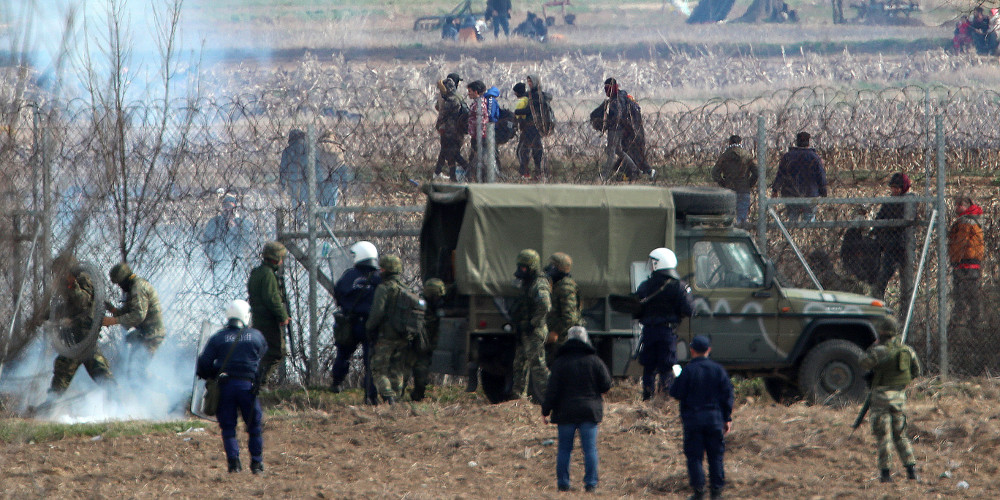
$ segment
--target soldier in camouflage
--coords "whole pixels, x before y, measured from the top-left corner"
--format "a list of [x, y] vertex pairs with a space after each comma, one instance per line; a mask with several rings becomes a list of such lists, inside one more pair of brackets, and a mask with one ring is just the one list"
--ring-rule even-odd
[[405, 378], [412, 370], [413, 355], [409, 339], [405, 338], [405, 332], [399, 332], [392, 326], [391, 315], [396, 312], [390, 309], [396, 302], [403, 286], [400, 276], [403, 270], [401, 259], [394, 255], [383, 255], [379, 261], [383, 280], [376, 289], [370, 313], [365, 326], [369, 339], [374, 345], [374, 352], [371, 364], [377, 391], [385, 402], [393, 404], [400, 398]]
[[539, 402], [543, 401], [549, 372], [546, 366], [544, 345], [548, 336], [547, 317], [552, 309], [551, 294], [551, 286], [542, 273], [539, 254], [534, 249], [524, 249], [518, 255], [515, 276], [521, 282], [521, 294], [511, 311], [511, 318], [515, 323], [517, 338], [514, 362], [514, 378], [511, 399], [523, 398], [530, 381], [532, 396]]
[[412, 401], [421, 401], [424, 397], [434, 350], [439, 334], [440, 321], [443, 314], [443, 304], [446, 288], [442, 280], [435, 278], [430, 278], [424, 284], [423, 295], [427, 308], [425, 316], [425, 325], [428, 342], [427, 350], [417, 350], [413, 351], [414, 359], [412, 373], [414, 386], [410, 396]]
[[[59, 323], [60, 333], [75, 343], [83, 342], [93, 322], [94, 288], [91, 277], [72, 256], [54, 261], [53, 266], [56, 273], [65, 277], [64, 285], [58, 288], [64, 308], [61, 312]], [[87, 372], [96, 383], [101, 384], [114, 380], [107, 360], [95, 345], [93, 353], [80, 361], [60, 355], [55, 359], [53, 376], [49, 392], [55, 395], [60, 395], [68, 388], [78, 367], [83, 364]]]
[[570, 256], [562, 252], [558, 252], [551, 255], [545, 271], [552, 284], [552, 309], [547, 318], [548, 336], [546, 342], [546, 358], [550, 366], [559, 347], [566, 341], [568, 330], [574, 326], [582, 325], [580, 307], [577, 284], [570, 274], [572, 267], [572, 260]]
[[262, 253], [262, 263], [251, 271], [247, 286], [249, 303], [251, 307], [251, 325], [263, 334], [268, 346], [267, 350], [260, 363], [259, 382], [261, 386], [265, 384], [276, 366], [284, 362], [285, 352], [285, 341], [282, 328], [289, 324], [290, 318], [287, 306], [287, 295], [280, 269], [288, 250], [280, 242], [272, 241], [265, 244]]
[[139, 346], [145, 347], [150, 359], [165, 338], [165, 328], [162, 318], [161, 307], [157, 292], [148, 281], [135, 275], [127, 263], [121, 262], [113, 267], [109, 273], [110, 280], [124, 291], [126, 296], [124, 306], [120, 309], [108, 303], [108, 310], [113, 316], [103, 318], [102, 326], [111, 326], [119, 324], [130, 330], [125, 340], [134, 349]]
[[872, 432], [878, 446], [878, 466], [880, 470], [880, 480], [885, 483], [892, 482], [890, 471], [890, 461], [894, 445], [906, 470], [908, 479], [919, 480], [916, 470], [916, 462], [910, 441], [906, 435], [907, 418], [905, 413], [906, 395], [905, 390], [910, 381], [921, 374], [921, 367], [915, 352], [897, 336], [898, 328], [897, 322], [891, 317], [886, 317], [878, 326], [879, 341], [868, 349], [859, 362], [863, 370], [871, 370], [873, 374], [870, 414]]

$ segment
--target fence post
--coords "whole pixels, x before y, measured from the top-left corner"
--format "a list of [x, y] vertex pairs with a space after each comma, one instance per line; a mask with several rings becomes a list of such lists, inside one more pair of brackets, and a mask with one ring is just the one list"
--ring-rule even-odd
[[945, 144], [943, 128], [943, 118], [938, 114], [935, 118], [937, 160], [937, 209], [942, 221], [937, 225], [938, 247], [938, 323], [940, 343], [940, 375], [943, 381], [948, 378], [949, 368], [948, 339], [948, 322], [949, 318], [947, 268], [948, 259], [947, 252], [946, 228], [945, 179]]
[[317, 248], [316, 244], [317, 230], [317, 204], [316, 139], [315, 126], [311, 123], [307, 129], [307, 151], [306, 168], [308, 188], [307, 212], [308, 218], [308, 243], [307, 250], [308, 258], [307, 262], [309, 287], [308, 296], [309, 355], [307, 359], [307, 383], [318, 382], [317, 372], [318, 368], [317, 287]]
[[498, 167], [496, 160], [497, 156], [497, 148], [495, 140], [495, 125], [493, 122], [489, 122], [487, 126], [486, 148], [488, 151], [488, 155], [485, 163], [487, 167], [486, 178], [486, 183], [495, 183], [497, 179]]
[[765, 259], [768, 257], [767, 238], [767, 215], [769, 207], [767, 200], [767, 179], [766, 175], [767, 165], [766, 129], [765, 128], [766, 121], [764, 115], [759, 115], [757, 121], [757, 151], [758, 173], [758, 217], [757, 221], [758, 243], [761, 254]]

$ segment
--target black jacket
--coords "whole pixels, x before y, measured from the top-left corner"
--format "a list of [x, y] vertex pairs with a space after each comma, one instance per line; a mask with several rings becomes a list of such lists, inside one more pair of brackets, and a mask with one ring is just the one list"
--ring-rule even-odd
[[558, 424], [575, 424], [589, 422], [600, 423], [603, 417], [603, 394], [611, 388], [612, 380], [607, 368], [598, 356], [592, 346], [574, 338], [569, 340], [560, 347], [550, 371], [546, 393], [542, 407], [543, 415], [551, 417], [552, 422]]
[[711, 426], [721, 428], [725, 422], [731, 421], [731, 414], [734, 401], [734, 391], [728, 374], [722, 366], [706, 357], [699, 357], [691, 360], [683, 369], [670, 388], [669, 394], [680, 401], [680, 410], [683, 426]]
[[690, 317], [693, 313], [693, 307], [688, 287], [686, 283], [671, 276], [668, 270], [659, 270], [652, 273], [647, 280], [640, 284], [635, 294], [638, 299], [642, 300], [652, 296], [642, 307], [636, 317], [644, 327], [650, 327], [670, 325], [676, 325], [686, 317]]

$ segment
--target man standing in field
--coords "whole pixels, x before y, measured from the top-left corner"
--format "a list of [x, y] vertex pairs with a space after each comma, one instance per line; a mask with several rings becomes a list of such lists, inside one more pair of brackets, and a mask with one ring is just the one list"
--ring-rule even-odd
[[552, 290], [548, 281], [542, 274], [539, 255], [534, 249], [524, 249], [517, 256], [517, 268], [514, 275], [520, 283], [520, 296], [511, 311], [511, 317], [515, 324], [517, 339], [517, 345], [515, 351], [513, 387], [510, 399], [522, 399], [530, 383], [532, 396], [539, 402], [543, 400], [549, 372], [546, 366], [544, 345], [548, 336], [547, 317], [552, 308], [551, 297]]
[[566, 340], [568, 331], [571, 327], [581, 325], [580, 303], [577, 284], [570, 274], [572, 267], [572, 260], [570, 256], [562, 252], [556, 252], [551, 256], [548, 264], [544, 270], [552, 284], [552, 312], [547, 316], [548, 336], [546, 342], [546, 352], [548, 365], [550, 366], [555, 357], [557, 350]]
[[366, 241], [360, 241], [351, 246], [350, 251], [354, 265], [343, 273], [334, 286], [334, 294], [339, 310], [335, 317], [335, 334], [336, 356], [333, 364], [331, 390], [335, 393], [341, 392], [341, 385], [349, 373], [350, 362], [360, 345], [362, 351], [362, 360], [364, 372], [363, 382], [367, 403], [376, 404], [378, 395], [373, 383], [371, 367], [372, 345], [366, 333], [366, 323], [369, 317], [376, 289], [381, 282], [381, 276], [378, 264], [378, 252], [373, 243]]
[[677, 260], [674, 252], [666, 248], [657, 248], [650, 252], [649, 259], [650, 277], [640, 284], [635, 293], [635, 297], [640, 301], [641, 308], [635, 315], [642, 325], [641, 348], [638, 359], [643, 368], [642, 381], [643, 385], [642, 400], [650, 400], [657, 389], [656, 379], [659, 374], [659, 389], [664, 392], [668, 391], [674, 379], [673, 367], [677, 362], [676, 344], [677, 340], [675, 329], [683, 318], [692, 316], [693, 308], [688, 285], [682, 281], [676, 271]]
[[511, 0], [487, 0], [486, 16], [487, 20], [491, 21], [493, 25], [495, 38], [498, 38], [501, 27], [508, 38], [509, 36], [509, 24], [510, 12], [512, 7]]
[[414, 359], [412, 371], [414, 385], [411, 394], [411, 401], [421, 401], [425, 395], [425, 390], [428, 382], [433, 352], [436, 346], [440, 328], [441, 317], [443, 316], [443, 305], [446, 288], [442, 280], [435, 278], [431, 278], [424, 283], [423, 298], [426, 304], [425, 327], [428, 342], [424, 349], [417, 348], [414, 353]]
[[109, 304], [108, 310], [113, 316], [103, 318], [102, 326], [112, 326], [118, 324], [130, 330], [125, 339], [126, 343], [130, 345], [132, 354], [136, 352], [138, 347], [143, 347], [148, 357], [146, 361], [151, 359], [156, 350], [163, 342], [165, 335], [165, 329], [162, 318], [160, 302], [156, 291], [148, 281], [136, 276], [126, 262], [120, 262], [109, 271], [109, 279], [126, 293], [125, 305], [121, 309]]
[[729, 144], [719, 157], [711, 173], [713, 180], [721, 187], [735, 191], [736, 195], [737, 225], [743, 225], [747, 223], [751, 200], [751, 191], [757, 185], [758, 175], [758, 167], [753, 155], [742, 146], [742, 138], [738, 135], [732, 135], [729, 139]]
[[656, 171], [650, 167], [646, 159], [645, 136], [640, 107], [636, 100], [624, 90], [620, 88], [615, 78], [607, 78], [604, 83], [604, 92], [608, 99], [591, 113], [590, 118], [592, 127], [599, 131], [607, 133], [607, 143], [605, 149], [605, 161], [601, 175], [608, 180], [620, 171], [626, 179], [636, 179], [640, 173], [648, 175], [651, 180], [655, 179]]
[[725, 368], [707, 358], [711, 350], [710, 339], [704, 336], [696, 336], [690, 344], [691, 361], [684, 368], [670, 389], [670, 395], [680, 401], [680, 411], [683, 427], [683, 449], [686, 457], [690, 485], [694, 492], [689, 500], [699, 500], [704, 497], [705, 479], [702, 462], [706, 454], [708, 458], [710, 494], [712, 499], [722, 498], [722, 491], [725, 485], [724, 461], [725, 437], [732, 429], [731, 413], [734, 401], [733, 387]]
[[949, 259], [953, 269], [953, 300], [951, 322], [952, 326], [963, 325], [974, 329], [979, 323], [981, 286], [980, 282], [982, 261], [985, 251], [983, 232], [981, 220], [984, 211], [967, 196], [958, 196], [955, 201], [955, 205], [957, 217], [949, 229], [948, 238]]
[[[434, 180], [456, 180], [456, 168], [460, 166], [463, 170], [468, 168], [468, 164], [461, 155], [462, 137], [466, 130], [466, 123], [462, 123], [461, 119], [468, 109], [456, 93], [455, 83], [449, 77], [437, 83], [440, 94], [439, 98], [435, 106], [438, 114], [435, 126], [440, 138], [440, 151], [434, 172]], [[445, 165], [451, 167], [448, 175], [444, 174], [442, 170]]]
[[396, 255], [383, 255], [379, 261], [382, 277], [382, 281], [376, 289], [366, 327], [369, 340], [374, 346], [372, 365], [376, 388], [383, 401], [392, 405], [402, 396], [402, 388], [405, 377], [412, 371], [412, 351], [405, 332], [398, 331], [393, 325], [393, 315], [399, 313], [398, 308], [394, 307], [399, 299], [403, 286], [400, 276], [403, 270], [401, 260]]
[[[912, 237], [910, 228], [905, 226], [875, 227], [871, 233], [879, 247], [879, 263], [872, 291], [873, 296], [883, 300], [889, 282], [895, 273], [900, 269], [902, 299], [899, 309], [903, 314], [907, 310], [912, 288], [912, 279], [907, 270], [910, 260], [908, 245]], [[901, 203], [884, 203], [876, 215], [875, 220], [896, 221], [911, 221], [916, 217], [915, 204]], [[897, 172], [892, 175], [888, 184], [892, 197], [906, 197], [912, 182], [905, 173]]]
[[280, 269], [288, 250], [280, 242], [272, 241], [265, 244], [262, 253], [262, 263], [251, 271], [248, 281], [247, 288], [252, 318], [251, 322], [253, 327], [262, 333], [267, 343], [267, 350], [260, 364], [260, 385], [266, 384], [274, 368], [285, 361], [285, 339], [282, 331], [290, 322], [290, 316], [287, 307], [287, 295]]
[[912, 379], [920, 376], [921, 367], [915, 352], [898, 337], [898, 325], [894, 318], [886, 317], [878, 326], [879, 341], [870, 347], [859, 361], [862, 369], [872, 371], [873, 375], [870, 414], [871, 429], [878, 448], [878, 466], [880, 470], [880, 481], [884, 483], [892, 482], [890, 464], [893, 445], [906, 469], [908, 479], [918, 481], [919, 477], [916, 471], [916, 462], [909, 439], [906, 435], [907, 418], [905, 414], [906, 395], [905, 390]]
[[[771, 187], [773, 196], [792, 197], [805, 197], [810, 198], [827, 196], [827, 182], [825, 169], [822, 160], [814, 149], [810, 147], [810, 133], [802, 131], [798, 133], [795, 140], [795, 146], [791, 147], [782, 157], [779, 162], [778, 171]], [[805, 222], [811, 222], [815, 220], [815, 206], [807, 205], [789, 205], [786, 209], [788, 221], [793, 222], [801, 220]]]

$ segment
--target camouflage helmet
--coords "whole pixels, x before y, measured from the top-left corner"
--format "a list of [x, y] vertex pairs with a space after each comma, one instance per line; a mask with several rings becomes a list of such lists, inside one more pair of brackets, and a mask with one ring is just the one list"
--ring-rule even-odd
[[109, 273], [109, 277], [112, 283], [119, 285], [129, 279], [134, 274], [130, 267], [126, 262], [121, 262], [112, 267]]
[[401, 260], [397, 255], [385, 254], [379, 260], [379, 266], [385, 273], [392, 274], [398, 274], [403, 272], [403, 266]]
[[281, 243], [277, 241], [269, 241], [264, 245], [262, 253], [263, 258], [278, 261], [282, 260], [287, 253], [286, 247]]
[[425, 297], [431, 298], [435, 298], [444, 296], [446, 292], [446, 287], [442, 280], [436, 278], [432, 278], [425, 281], [423, 291]]
[[517, 257], [517, 267], [526, 266], [528, 270], [537, 273], [541, 271], [540, 257], [537, 251], [530, 249], [525, 249], [520, 251]]
[[897, 335], [899, 331], [899, 325], [896, 319], [891, 316], [887, 316], [878, 321], [876, 327], [879, 338], [891, 338]]
[[555, 269], [563, 273], [569, 273], [572, 268], [572, 258], [568, 254], [561, 252], [556, 252], [550, 256], [550, 264], [555, 267]]

